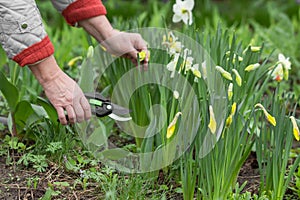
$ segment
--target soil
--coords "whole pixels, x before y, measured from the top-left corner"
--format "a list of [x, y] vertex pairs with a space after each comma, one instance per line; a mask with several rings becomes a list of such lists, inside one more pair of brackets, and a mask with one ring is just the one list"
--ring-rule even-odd
[[[14, 165], [9, 166], [5, 164], [5, 158], [0, 156], [0, 200], [34, 200], [39, 199], [44, 196], [46, 192], [50, 185], [54, 191], [60, 191], [60, 194], [57, 194], [53, 199], [85, 200], [87, 199], [91, 200], [96, 199], [101, 199], [101, 194], [95, 194], [95, 191], [97, 191], [97, 186], [90, 183], [88, 187], [84, 190], [81, 186], [76, 184], [75, 181], [78, 177], [74, 174], [68, 173], [65, 170], [53, 163], [52, 163], [44, 173], [39, 173], [32, 169], [24, 169], [18, 166]], [[53, 185], [56, 182], [65, 182], [69, 183], [70, 187], [58, 186]], [[37, 185], [35, 188], [33, 181], [30, 185], [28, 179], [36, 177], [40, 177], [37, 181]], [[75, 188], [72, 187], [75, 185]]]
[[[34, 200], [43, 197], [51, 184], [52, 189], [56, 191], [60, 191], [60, 194], [51, 199], [64, 199], [77, 200], [81, 199], [83, 200], [87, 199], [91, 200], [96, 199], [102, 199], [105, 194], [100, 194], [97, 184], [90, 183], [88, 187], [84, 190], [81, 185], [77, 184], [75, 180], [78, 178], [78, 174], [74, 174], [66, 171], [61, 167], [54, 163], [50, 163], [48, 169], [43, 173], [39, 173], [32, 169], [25, 169], [19, 165], [14, 164], [6, 165], [6, 157], [0, 157], [0, 200]], [[247, 184], [244, 186], [243, 192], [247, 191], [257, 195], [260, 181], [258, 165], [255, 153], [251, 153], [241, 169], [237, 180], [241, 186], [246, 180]], [[159, 184], [165, 184], [165, 177], [162, 171], [160, 173], [157, 182]], [[296, 195], [294, 195], [292, 191], [288, 190], [286, 199], [298, 199]], [[56, 182], [65, 182], [69, 183], [70, 187], [56, 186], [52, 184]], [[33, 183], [29, 183], [30, 178], [32, 179], [35, 177], [39, 177], [35, 188]], [[177, 194], [171, 197], [173, 199], [183, 199]], [[169, 183], [176, 187], [177, 187], [176, 183]]]
[[[67, 182], [71, 185], [73, 185], [75, 180], [77, 177], [73, 174], [69, 174], [60, 167], [53, 163], [48, 168], [46, 172], [42, 173], [37, 173], [35, 170], [27, 169], [26, 170], [16, 165], [5, 165], [5, 157], [0, 157], [0, 200], [15, 200], [24, 199], [29, 200], [38, 199], [43, 197], [48, 187], [49, 183], [60, 182]], [[256, 193], [258, 192], [257, 188], [259, 187], [259, 177], [257, 161], [256, 162], [255, 154], [251, 154], [245, 163], [241, 170], [240, 174], [237, 181], [241, 184], [247, 181], [247, 185], [245, 186], [244, 190], [252, 193]], [[96, 186], [90, 186], [85, 190], [80, 187], [73, 189], [61, 187], [58, 189], [62, 192], [54, 199], [99, 199], [99, 194], [96, 194], [97, 189]], [[37, 184], [37, 188], [34, 188], [33, 183], [28, 188], [28, 180], [35, 177], [40, 177]], [[163, 182], [165, 181], [159, 179], [164, 179], [162, 174], [160, 172], [158, 183]], [[181, 199], [177, 197], [176, 199]]]

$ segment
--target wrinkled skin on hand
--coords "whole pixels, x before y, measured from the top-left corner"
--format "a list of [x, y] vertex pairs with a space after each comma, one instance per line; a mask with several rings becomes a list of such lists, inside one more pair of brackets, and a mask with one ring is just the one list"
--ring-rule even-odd
[[[61, 124], [65, 125], [69, 123], [81, 122], [84, 120], [88, 120], [91, 116], [91, 110], [90, 106], [81, 89], [73, 79], [72, 79], [61, 70], [57, 64], [53, 55], [36, 64], [28, 66], [32, 72], [40, 83], [44, 89], [46, 95], [56, 110]], [[66, 115], [69, 117], [67, 121]]]
[[[91, 109], [89, 104], [82, 91], [75, 81], [73, 80], [60, 70], [53, 78], [52, 80], [42, 84], [46, 95], [56, 110], [60, 121], [65, 126], [69, 121], [70, 123], [81, 122], [87, 120], [91, 117]], [[67, 122], [65, 111], [67, 112], [68, 120]]]
[[109, 53], [118, 57], [121, 56], [127, 58], [129, 58], [136, 66], [137, 64], [137, 54], [141, 51], [145, 51], [147, 54], [145, 62], [147, 65], [148, 61], [148, 56], [147, 45], [145, 41], [143, 39], [140, 34], [136, 33], [132, 33], [122, 32], [115, 30], [111, 31], [113, 32], [111, 36], [102, 42], [101, 43], [101, 44]]

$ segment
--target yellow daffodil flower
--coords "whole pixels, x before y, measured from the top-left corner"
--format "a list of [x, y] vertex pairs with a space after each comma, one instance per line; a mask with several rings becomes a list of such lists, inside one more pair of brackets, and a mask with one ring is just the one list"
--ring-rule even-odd
[[70, 67], [73, 67], [77, 61], [81, 60], [84, 58], [82, 56], [79, 56], [72, 58], [68, 63], [67, 65]]
[[246, 67], [245, 70], [245, 71], [249, 71], [247, 72], [255, 70], [260, 67], [260, 64], [258, 63], [254, 63], [256, 64], [251, 64]]
[[199, 70], [199, 64], [194, 64], [191, 68], [191, 70], [196, 78], [201, 78], [201, 72]]
[[236, 77], [236, 82], [238, 86], [241, 86], [242, 84], [242, 79], [237, 70], [236, 69], [232, 69], [232, 73], [233, 71]]
[[228, 80], [232, 81], [232, 77], [230, 73], [225, 70], [221, 67], [220, 66], [216, 66], [216, 70], [220, 72], [222, 76]]
[[233, 116], [231, 115], [229, 115], [228, 118], [227, 118], [225, 123], [226, 127], [228, 127], [232, 124], [232, 120]]
[[229, 127], [231, 125], [234, 114], [235, 116], [236, 109], [236, 105], [237, 107], [236, 102], [234, 102], [231, 109], [231, 113], [230, 114], [226, 120], [226, 127]]
[[237, 105], [236, 102], [234, 102], [231, 109], [231, 115], [234, 115], [236, 113], [236, 109]]
[[213, 135], [214, 134], [215, 134], [216, 131], [217, 123], [215, 119], [213, 108], [211, 105], [209, 107], [210, 119], [208, 127]]
[[232, 98], [233, 96], [233, 83], [230, 83], [228, 87], [228, 92], [227, 90], [228, 97], [229, 102]]
[[257, 107], [258, 107], [262, 109], [267, 120], [274, 126], [276, 126], [276, 121], [275, 117], [274, 117], [267, 112], [267, 111], [262, 104], [259, 103], [254, 106]]
[[183, 113], [180, 112], [176, 113], [176, 114], [174, 118], [167, 128], [167, 136], [166, 134], [167, 139], [171, 138], [173, 135], [175, 131], [177, 121], [179, 117], [179, 116]]
[[250, 46], [250, 50], [253, 52], [259, 52], [261, 49], [261, 47], [259, 46]]
[[201, 72], [197, 69], [193, 69], [192, 71], [194, 75], [198, 78], [201, 78]]
[[92, 58], [94, 54], [94, 50], [93, 46], [89, 46], [87, 53], [87, 58]]
[[291, 121], [293, 126], [293, 133], [296, 140], [299, 141], [300, 139], [300, 134], [298, 126], [296, 120], [294, 116], [290, 116]]
[[147, 56], [146, 50], [145, 52], [144, 50], [139, 52], [138, 53], [139, 61], [141, 62], [145, 60]]

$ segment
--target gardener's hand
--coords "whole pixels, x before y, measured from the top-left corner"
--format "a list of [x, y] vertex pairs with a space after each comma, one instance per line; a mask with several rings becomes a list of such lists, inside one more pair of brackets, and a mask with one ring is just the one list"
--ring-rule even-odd
[[[102, 42], [101, 43], [102, 46], [111, 54], [116, 56], [120, 56], [128, 58], [136, 65], [137, 65], [137, 54], [142, 51], [144, 51], [148, 53], [147, 51], [147, 47], [146, 43], [142, 38], [140, 34], [134, 33], [121, 32], [116, 30], [112, 30], [111, 35], [111, 36]], [[148, 55], [145, 60], [145, 63], [148, 63]]]
[[[53, 56], [51, 56], [43, 61], [37, 64], [29, 66], [31, 70], [43, 87], [46, 95], [56, 110], [61, 124], [65, 125], [69, 122], [70, 123], [81, 122], [87, 120], [91, 117], [91, 109], [89, 104], [82, 91], [75, 81], [66, 75], [58, 66]], [[68, 116], [68, 121], [66, 118], [66, 112]]]
[[143, 63], [146, 67], [148, 63], [148, 58], [149, 56], [146, 43], [143, 39], [140, 34], [134, 33], [121, 32], [117, 30], [113, 29], [111, 25], [105, 16], [98, 16], [92, 18], [80, 21], [79, 24], [81, 26], [89, 33], [98, 40], [98, 41], [107, 51], [113, 55], [118, 56], [122, 56], [131, 59], [134, 64], [137, 65], [137, 56], [138, 52], [142, 51], [146, 51], [146, 57]]

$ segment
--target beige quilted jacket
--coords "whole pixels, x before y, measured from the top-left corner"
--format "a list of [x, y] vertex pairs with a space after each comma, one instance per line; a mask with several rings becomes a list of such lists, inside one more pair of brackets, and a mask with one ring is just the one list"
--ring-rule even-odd
[[[54, 50], [53, 46], [44, 29], [40, 13], [34, 0], [0, 0], [0, 42], [8, 57], [12, 59], [22, 66], [35, 63], [53, 54]], [[100, 15], [106, 14], [105, 8], [100, 0], [51, 0], [53, 5], [65, 18], [68, 23], [75, 26], [78, 21]]]

